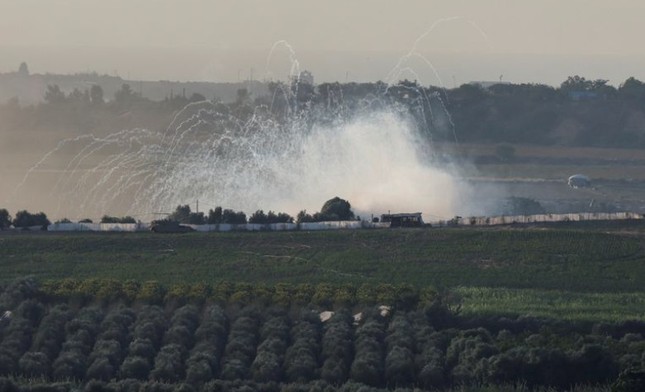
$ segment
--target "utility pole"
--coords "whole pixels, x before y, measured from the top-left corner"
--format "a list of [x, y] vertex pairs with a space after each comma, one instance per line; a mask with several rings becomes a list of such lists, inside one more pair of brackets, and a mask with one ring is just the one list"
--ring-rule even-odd
[[196, 213], [199, 213], [199, 201], [197, 198], [196, 203]]

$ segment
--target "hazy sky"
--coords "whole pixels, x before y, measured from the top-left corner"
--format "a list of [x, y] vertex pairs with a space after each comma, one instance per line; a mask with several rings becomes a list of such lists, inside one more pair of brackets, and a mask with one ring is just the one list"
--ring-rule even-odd
[[[590, 78], [604, 78], [616, 85], [632, 75], [645, 81], [645, 48], [642, 43], [645, 32], [645, 3], [637, 0], [496, 0], [401, 0], [275, 0], [0, 0], [0, 72], [15, 70], [21, 61], [27, 61], [32, 72], [53, 72], [70, 73], [90, 70], [137, 79], [149, 79], [231, 81], [248, 78], [285, 78], [293, 68], [293, 58], [301, 68], [312, 70], [317, 81], [346, 80], [385, 80], [402, 57], [414, 49], [414, 55], [399, 68], [404, 72], [389, 76], [421, 79], [422, 83], [452, 85], [474, 80], [497, 80], [502, 74], [504, 80], [515, 82], [543, 82], [558, 85], [567, 75], [578, 74]], [[286, 45], [273, 45], [283, 40], [296, 52], [292, 56]]]

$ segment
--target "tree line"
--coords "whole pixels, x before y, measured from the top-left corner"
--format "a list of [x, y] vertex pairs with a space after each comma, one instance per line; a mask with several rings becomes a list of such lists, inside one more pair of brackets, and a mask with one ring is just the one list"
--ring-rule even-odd
[[[44, 212], [32, 213], [26, 210], [21, 210], [17, 212], [15, 217], [12, 217], [7, 209], [0, 209], [0, 230], [6, 230], [12, 227], [20, 229], [38, 227], [43, 230], [45, 230], [52, 223]], [[130, 216], [118, 217], [105, 215], [101, 218], [100, 223], [137, 223], [136, 219]], [[62, 218], [54, 223], [73, 223], [69, 218]], [[80, 223], [93, 223], [92, 219], [87, 218], [77, 221]]]
[[[592, 80], [576, 75], [568, 78], [557, 88], [541, 84], [471, 83], [452, 88], [424, 86], [415, 81], [403, 80], [391, 86], [382, 82], [368, 83], [325, 83], [314, 86], [300, 82], [288, 83], [273, 82], [268, 85], [269, 94], [254, 96], [245, 89], [239, 89], [235, 101], [216, 104], [219, 110], [242, 121], [252, 119], [261, 109], [278, 121], [307, 117], [309, 121], [325, 124], [376, 110], [389, 108], [407, 114], [421, 132], [434, 140], [479, 143], [517, 143], [551, 145], [631, 147], [645, 145], [645, 130], [640, 119], [645, 111], [645, 83], [631, 76], [617, 87], [609, 85], [607, 80]], [[66, 93], [56, 85], [47, 86], [43, 103], [34, 107], [21, 107], [18, 102], [10, 101], [0, 107], [0, 113], [19, 123], [33, 122], [33, 118], [42, 118], [46, 124], [51, 116], [58, 122], [75, 121], [74, 127], [87, 127], [86, 132], [91, 131], [93, 121], [86, 119], [103, 112], [109, 116], [120, 116], [125, 110], [170, 115], [191, 102], [203, 101], [207, 98], [196, 93], [191, 96], [173, 95], [159, 102], [150, 101], [125, 83], [109, 102], [104, 98], [100, 85], [94, 85], [84, 91], [76, 90]], [[69, 113], [61, 118], [59, 112]]]
[[[328, 308], [313, 304], [286, 306], [278, 301], [238, 303], [233, 296], [227, 302], [197, 301], [190, 297], [174, 298], [158, 303], [141, 299], [126, 303], [115, 298], [105, 301], [48, 294], [52, 286], [40, 286], [32, 280], [20, 280], [4, 286], [0, 298], [0, 310], [12, 312], [0, 319], [0, 388], [5, 391], [26, 390], [37, 380], [41, 380], [40, 391], [72, 389], [122, 391], [141, 390], [188, 391], [245, 390], [411, 390], [415, 388], [449, 390], [467, 387], [486, 387], [490, 390], [514, 385], [521, 390], [570, 389], [613, 385], [614, 391], [638, 391], [643, 385], [645, 323], [636, 321], [613, 324], [570, 323], [527, 316], [464, 316], [444, 301], [446, 297], [436, 294], [432, 300], [411, 306], [391, 302], [389, 309], [366, 304]], [[325, 320], [318, 314], [326, 308], [336, 311]], [[80, 285], [93, 285], [84, 280]]]
[[[294, 218], [287, 213], [270, 211], [266, 213], [262, 210], [257, 210], [247, 218], [245, 212], [228, 209], [223, 209], [219, 206], [209, 210], [207, 214], [203, 212], [192, 212], [190, 205], [178, 205], [175, 210], [164, 219], [152, 221], [152, 225], [190, 224], [194, 225], [213, 224], [243, 224], [247, 223], [258, 224], [294, 223]], [[335, 196], [323, 204], [321, 211], [311, 215], [302, 210], [296, 217], [296, 223], [307, 222], [354, 220], [356, 218], [351, 210], [351, 205], [348, 201]], [[0, 230], [7, 230], [12, 226], [16, 228], [28, 228], [37, 226], [45, 230], [51, 223], [44, 212], [32, 213], [25, 210], [18, 211], [13, 219], [7, 209], [0, 209]], [[110, 223], [133, 224], [139, 222], [133, 217], [128, 215], [124, 217], [105, 215], [101, 218], [100, 223]], [[73, 223], [69, 218], [62, 218], [54, 223]], [[92, 219], [86, 218], [79, 221], [79, 223], [93, 223]]]
[[25, 210], [18, 211], [13, 219], [7, 209], [0, 209], [0, 230], [4, 230], [8, 229], [12, 226], [16, 228], [24, 228], [37, 226], [45, 228], [51, 223], [44, 212], [35, 213], [31, 213]]
[[[192, 212], [190, 205], [180, 205], [164, 220], [155, 223], [167, 223], [174, 222], [184, 224], [242, 224], [246, 223], [257, 224], [294, 223], [294, 218], [287, 213], [270, 211], [266, 213], [262, 210], [257, 210], [248, 217], [244, 212], [218, 207], [209, 210], [207, 214], [203, 212]], [[355, 216], [351, 209], [351, 205], [348, 201], [339, 197], [335, 197], [326, 201], [319, 212], [317, 212], [312, 215], [307, 213], [306, 210], [301, 210], [296, 217], [295, 222], [300, 223], [306, 222], [339, 221], [354, 220]]]

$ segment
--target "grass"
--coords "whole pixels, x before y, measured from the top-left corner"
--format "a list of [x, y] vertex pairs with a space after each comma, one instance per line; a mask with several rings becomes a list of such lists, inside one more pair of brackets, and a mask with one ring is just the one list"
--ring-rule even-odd
[[405, 283], [417, 286], [474, 286], [555, 289], [566, 287], [579, 291], [641, 290], [640, 276], [645, 276], [645, 253], [639, 238], [617, 234], [567, 230], [499, 230], [469, 229], [391, 230], [275, 233], [194, 233], [185, 235], [125, 234], [60, 234], [0, 236], [0, 279], [7, 281], [19, 276], [32, 275], [40, 278], [99, 277], [123, 279], [156, 280], [165, 283], [205, 281], [216, 282], [221, 280], [270, 283], [283, 282], [383, 283]]
[[468, 174], [472, 176], [476, 176], [517, 179], [518, 178], [530, 178], [554, 180], [565, 182], [570, 175], [578, 173], [583, 173], [591, 178], [595, 180], [611, 180], [626, 179], [640, 181], [645, 180], [645, 173], [643, 165], [635, 164], [631, 165], [593, 164], [577, 165], [573, 164], [565, 165], [539, 165], [528, 163], [513, 163], [511, 164], [497, 164], [481, 165], [475, 170]]
[[465, 315], [496, 315], [505, 314], [510, 316], [523, 315], [530, 315], [538, 317], [548, 317], [571, 321], [592, 321], [619, 322], [625, 320], [645, 320], [645, 293], [641, 292], [593, 293], [583, 293], [559, 290], [514, 289], [504, 288], [474, 287], [459, 287], [454, 290], [463, 299], [463, 306], [462, 310]]
[[41, 279], [84, 278], [101, 278], [155, 280], [165, 284], [199, 282], [215, 283], [221, 281], [273, 284], [280, 282], [295, 283], [371, 284], [386, 283], [455, 289], [465, 298], [464, 311], [472, 313], [495, 313], [549, 315], [560, 318], [609, 320], [633, 318], [644, 319], [645, 289], [641, 283], [645, 273], [645, 247], [641, 232], [608, 231], [603, 227], [604, 231], [549, 228], [533, 229], [487, 229], [475, 228], [441, 229], [369, 230], [322, 232], [199, 233], [160, 235], [150, 233], [70, 234], [25, 234], [0, 236], [0, 280], [5, 281], [28, 275]]

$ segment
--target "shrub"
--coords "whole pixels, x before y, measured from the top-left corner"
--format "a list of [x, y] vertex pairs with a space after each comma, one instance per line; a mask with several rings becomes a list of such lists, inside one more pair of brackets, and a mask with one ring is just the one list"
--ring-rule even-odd
[[136, 219], [130, 216], [120, 217], [116, 217], [112, 216], [104, 215], [101, 219], [100, 223], [125, 224], [132, 224], [137, 223]]
[[41, 212], [34, 214], [30, 213], [26, 210], [22, 210], [17, 213], [13, 221], [13, 226], [17, 228], [23, 228], [35, 226], [41, 226], [44, 228], [52, 223], [46, 217], [45, 213]]

